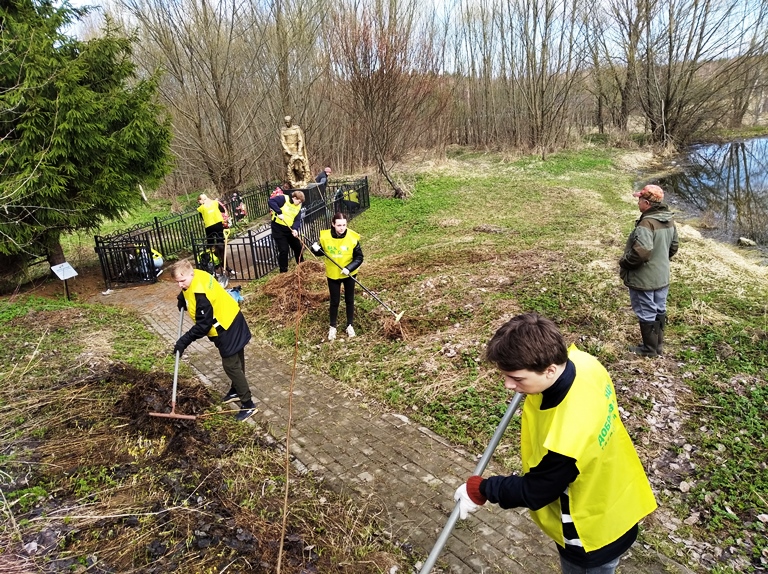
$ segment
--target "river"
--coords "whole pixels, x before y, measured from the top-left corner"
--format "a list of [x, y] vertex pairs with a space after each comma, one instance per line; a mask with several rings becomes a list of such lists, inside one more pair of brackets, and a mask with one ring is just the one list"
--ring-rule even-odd
[[742, 236], [755, 241], [762, 246], [768, 246], [768, 137], [762, 137], [735, 141], [723, 144], [701, 144], [692, 146], [675, 159], [673, 171], [659, 180], [659, 184], [669, 193], [697, 211], [703, 227], [710, 229], [708, 234], [723, 240], [734, 240]]

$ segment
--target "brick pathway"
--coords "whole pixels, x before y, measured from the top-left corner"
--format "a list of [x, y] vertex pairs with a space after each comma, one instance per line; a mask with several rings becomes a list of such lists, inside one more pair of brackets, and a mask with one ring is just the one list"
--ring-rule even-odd
[[[294, 388], [291, 452], [305, 466], [338, 491], [375, 497], [389, 513], [380, 519], [396, 541], [411, 543], [414, 548], [428, 554], [453, 508], [451, 497], [455, 489], [474, 469], [478, 459], [401, 414], [385, 411], [359, 397], [351, 396], [326, 375], [309, 371], [299, 365]], [[560, 572], [558, 558], [553, 544], [528, 517], [525, 510], [502, 511], [496, 505], [488, 505], [466, 521], [459, 521], [438, 562], [453, 573], [489, 573], [496, 572], [542, 574]], [[271, 360], [269, 347], [252, 342], [246, 348], [247, 374], [259, 411], [253, 420], [267, 429], [276, 440], [284, 442], [287, 417], [287, 402], [292, 366]], [[177, 286], [165, 275], [158, 284], [118, 289], [107, 295], [94, 295], [90, 301], [135, 308], [155, 331], [164, 337], [171, 347], [177, 336], [179, 314], [176, 305]], [[203, 382], [223, 395], [230, 388], [213, 344], [204, 339], [193, 344], [182, 357], [197, 370]], [[652, 552], [641, 551], [636, 545], [631, 554], [622, 561], [621, 574], [690, 572]]]

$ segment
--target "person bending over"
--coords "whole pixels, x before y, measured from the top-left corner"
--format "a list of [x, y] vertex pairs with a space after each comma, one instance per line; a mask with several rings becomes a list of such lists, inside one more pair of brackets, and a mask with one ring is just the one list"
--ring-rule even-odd
[[177, 299], [179, 311], [186, 309], [194, 321], [194, 325], [176, 341], [173, 352], [182, 354], [191, 343], [206, 336], [213, 342], [219, 352], [224, 370], [231, 383], [230, 389], [223, 400], [224, 403], [241, 402], [241, 408], [236, 417], [238, 421], [245, 421], [256, 413], [245, 371], [245, 360], [244, 349], [251, 337], [251, 332], [237, 302], [219, 283], [211, 274], [193, 267], [189, 260], [181, 260], [174, 265], [171, 271], [172, 277], [181, 289]]
[[301, 209], [306, 196], [299, 190], [291, 192], [290, 196], [277, 194], [269, 198], [268, 204], [272, 212], [271, 234], [278, 252], [278, 261], [280, 273], [288, 272], [289, 249], [292, 249], [297, 264], [303, 261], [302, 254], [302, 244], [298, 236], [302, 218]]

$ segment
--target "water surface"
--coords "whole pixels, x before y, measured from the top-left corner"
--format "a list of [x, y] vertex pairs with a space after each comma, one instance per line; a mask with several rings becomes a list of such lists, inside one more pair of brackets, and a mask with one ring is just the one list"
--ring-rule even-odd
[[742, 236], [768, 246], [768, 137], [735, 141], [723, 144], [704, 144], [692, 146], [676, 160], [681, 169], [659, 181], [664, 189], [699, 211], [705, 220], [710, 220], [723, 239], [734, 239]]

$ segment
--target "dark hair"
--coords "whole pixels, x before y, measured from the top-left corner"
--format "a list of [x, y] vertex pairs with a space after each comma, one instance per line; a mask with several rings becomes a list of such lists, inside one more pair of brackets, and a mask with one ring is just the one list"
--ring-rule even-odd
[[485, 353], [486, 360], [494, 364], [502, 371], [528, 370], [542, 374], [551, 364], [560, 365], [566, 363], [568, 358], [566, 345], [563, 336], [554, 322], [535, 313], [529, 313], [516, 316], [500, 327], [489, 341]]
[[331, 220], [332, 224], [336, 222], [336, 221], [340, 219], [344, 219], [346, 220], [347, 218], [343, 213], [339, 212], [335, 212]]
[[290, 182], [289, 181], [285, 181], [279, 186], [284, 190], [288, 190], [292, 188], [292, 186]]

